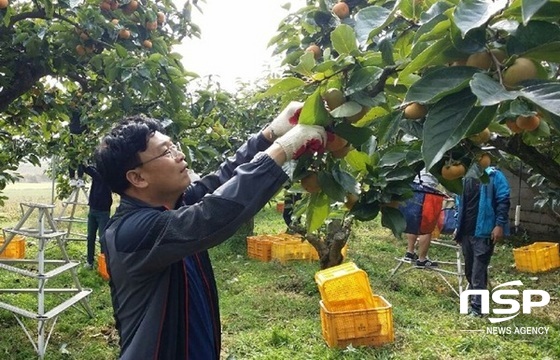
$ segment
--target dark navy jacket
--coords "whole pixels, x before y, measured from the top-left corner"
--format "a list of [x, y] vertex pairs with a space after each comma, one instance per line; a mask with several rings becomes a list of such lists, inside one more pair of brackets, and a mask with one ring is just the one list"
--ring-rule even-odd
[[112, 204], [112, 194], [111, 190], [100, 175], [95, 167], [91, 166], [86, 166], [83, 171], [92, 178], [92, 183], [88, 200], [89, 207], [95, 210], [102, 211], [110, 211]]
[[287, 176], [273, 160], [263, 153], [253, 156], [271, 145], [260, 133], [254, 136], [237, 151], [235, 156], [225, 161], [217, 172], [191, 184], [173, 210], [153, 207], [136, 199], [122, 195], [120, 204], [111, 220], [101, 241], [106, 254], [116, 326], [120, 336], [121, 359], [128, 360], [148, 359], [173, 360], [183, 359], [200, 360], [219, 359], [221, 332], [216, 284], [207, 249], [219, 244], [233, 235], [238, 228], [257, 213], [287, 180]]

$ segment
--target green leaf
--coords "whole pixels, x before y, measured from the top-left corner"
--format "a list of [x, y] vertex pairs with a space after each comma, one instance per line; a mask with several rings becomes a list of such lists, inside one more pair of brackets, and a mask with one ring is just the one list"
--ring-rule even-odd
[[379, 44], [379, 49], [381, 52], [382, 57], [384, 66], [385, 65], [394, 65], [395, 63], [394, 57], [393, 55], [394, 51], [392, 42], [387, 38], [382, 39]]
[[308, 233], [311, 233], [319, 229], [327, 218], [329, 213], [330, 207], [330, 201], [327, 195], [322, 192], [312, 194], [308, 205], [306, 214], [307, 230]]
[[380, 145], [386, 144], [392, 141], [397, 135], [401, 128], [400, 124], [402, 119], [402, 111], [397, 111], [378, 118], [375, 124], [377, 131], [376, 135]]
[[444, 98], [434, 105], [428, 112], [424, 126], [422, 151], [425, 163], [428, 170], [443, 157], [444, 153], [459, 143], [468, 129], [470, 124], [468, 115], [474, 106], [477, 99], [470, 91], [470, 89], [466, 89], [460, 92], [450, 95]]
[[350, 54], [355, 51], [358, 50], [356, 38], [353, 28], [345, 24], [340, 24], [342, 25], [337, 26], [335, 30], [331, 32], [331, 40], [333, 48], [341, 55], [346, 54]]
[[267, 97], [272, 96], [279, 95], [304, 86], [305, 85], [305, 81], [301, 79], [293, 77], [287, 77], [289, 78], [284, 78], [275, 84], [271, 87], [264, 93], [259, 96], [263, 97]]
[[468, 123], [465, 124], [469, 126], [467, 130], [464, 135], [468, 137], [468, 136], [480, 133], [482, 131], [490, 125], [496, 114], [497, 106], [488, 106], [484, 107], [477, 107], [472, 110], [469, 114]]
[[346, 199], [345, 198], [346, 192], [342, 186], [337, 182], [332, 174], [321, 170], [318, 174], [318, 181], [323, 192], [331, 199], [342, 202]]
[[105, 67], [104, 71], [105, 75], [106, 76], [108, 81], [113, 82], [117, 77], [119, 73], [119, 69], [112, 65], [113, 66], [109, 66]]
[[124, 58], [123, 59], [128, 57], [128, 52], [126, 48], [121, 45], [117, 43], [114, 44], [114, 46], [117, 54], [120, 58]]
[[333, 130], [334, 132], [350, 142], [354, 147], [358, 147], [362, 144], [369, 140], [373, 135], [373, 131], [368, 128], [360, 128], [352, 125], [346, 122], [341, 122], [335, 126]]
[[500, 84], [485, 74], [480, 73], [474, 75], [470, 83], [471, 91], [477, 96], [479, 105], [484, 106], [496, 105], [504, 101], [513, 100], [520, 94], [516, 91], [508, 91]]
[[348, 83], [345, 93], [348, 96], [362, 90], [371, 84], [379, 80], [379, 78], [383, 71], [384, 70], [380, 68], [375, 66], [369, 66], [365, 67], [362, 67], [357, 70], [353, 71]]
[[454, 22], [461, 31], [463, 37], [472, 29], [480, 27], [489, 21], [491, 17], [504, 9], [508, 4], [508, 0], [494, 0], [490, 1], [486, 0], [462, 0], [456, 8], [453, 15]]
[[371, 203], [363, 203], [359, 201], [351, 208], [350, 214], [354, 216], [357, 220], [362, 221], [370, 221], [376, 218], [380, 210], [380, 206], [378, 201]]
[[341, 118], [348, 117], [354, 115], [358, 113], [362, 110], [362, 106], [356, 102], [354, 101], [348, 101], [343, 104], [332, 111], [330, 113], [333, 117], [337, 118]]
[[374, 33], [380, 31], [384, 26], [386, 22], [390, 19], [391, 11], [385, 8], [377, 6], [369, 6], [360, 10], [355, 16], [356, 23], [354, 27], [360, 44], [365, 44], [370, 36], [370, 33]]
[[445, 64], [450, 59], [456, 58], [456, 51], [448, 35], [446, 37], [436, 41], [423, 51], [404, 68], [399, 75], [399, 79], [406, 79], [406, 77], [423, 68], [433, 65]]
[[450, 30], [451, 35], [451, 39], [455, 50], [460, 54], [459, 58], [464, 58], [473, 53], [483, 51], [485, 50], [487, 39], [486, 29], [483, 27], [473, 29], [463, 36], [460, 31], [456, 26], [452, 26]]
[[423, 24], [417, 31], [414, 37], [414, 43], [426, 42], [439, 39], [450, 29], [451, 22], [445, 14], [441, 14], [431, 19], [429, 22]]
[[560, 129], [560, 116], [554, 115], [555, 114], [550, 114], [548, 121], [552, 124], [554, 128], [559, 129]]
[[526, 25], [529, 21], [533, 15], [535, 15], [538, 11], [540, 9], [549, 1], [547, 0], [522, 0], [522, 13], [523, 23]]
[[406, 150], [401, 147], [396, 147], [392, 148], [380, 158], [379, 166], [383, 167], [387, 166], [388, 167], [393, 167], [397, 165], [401, 162], [405, 160], [406, 156]]
[[535, 60], [553, 62], [560, 63], [560, 41], [556, 41], [549, 43], [545, 44], [535, 47], [528, 51], [523, 54], [524, 57], [530, 58]]
[[507, 42], [507, 53], [511, 55], [514, 54], [521, 54], [526, 53], [535, 48], [538, 48], [546, 44], [560, 41], [560, 27], [553, 23], [542, 21], [530, 21], [526, 26], [520, 25]]
[[352, 193], [357, 195], [359, 192], [359, 185], [356, 180], [354, 176], [347, 172], [342, 170], [337, 166], [332, 170], [332, 174], [336, 182], [342, 186], [346, 193]]
[[317, 88], [305, 101], [301, 112], [299, 118], [299, 123], [309, 125], [317, 125], [326, 126], [331, 123], [331, 118], [328, 112], [325, 107], [324, 102], [321, 96], [321, 89]]
[[400, 210], [389, 206], [382, 206], [381, 209], [381, 225], [391, 230], [393, 234], [396, 238], [400, 238], [402, 233], [406, 230], [406, 221], [403, 215]]
[[549, 83], [534, 85], [523, 88], [519, 91], [520, 95], [525, 98], [555, 115], [560, 116], [560, 83], [556, 82]]
[[316, 63], [314, 57], [314, 55], [310, 52], [306, 52], [300, 57], [300, 61], [295, 67], [293, 66], [292, 65], [291, 70], [295, 72], [305, 76], [312, 77], [314, 73], [313, 72], [313, 68], [315, 67]]
[[359, 172], [367, 172], [367, 167], [372, 165], [372, 161], [370, 157], [366, 154], [362, 152], [356, 150], [352, 150], [346, 155], [345, 160], [351, 168]]
[[132, 77], [133, 73], [131, 70], [132, 69], [126, 69], [125, 67], [121, 73], [121, 77], [120, 81], [124, 83], [125, 82], [126, 82]]
[[416, 174], [411, 168], [407, 167], [397, 167], [399, 168], [392, 169], [386, 173], [384, 177], [387, 182], [391, 182], [405, 180], [409, 179], [412, 180], [412, 179]]
[[52, 18], [54, 14], [54, 9], [53, 2], [50, 0], [44, 0], [43, 3], [45, 9], [45, 13], [46, 13], [48, 19], [52, 19]]
[[404, 104], [412, 102], [427, 103], [433, 103], [438, 101], [443, 97], [467, 87], [473, 75], [482, 70], [472, 67], [462, 66], [452, 66], [438, 69], [428, 73], [410, 87], [405, 97]]

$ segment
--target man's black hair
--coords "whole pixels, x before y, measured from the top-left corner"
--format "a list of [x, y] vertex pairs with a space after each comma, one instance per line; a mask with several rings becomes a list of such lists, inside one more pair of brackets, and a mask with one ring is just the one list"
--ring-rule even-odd
[[95, 159], [96, 167], [110, 189], [121, 196], [130, 185], [126, 177], [126, 173], [141, 162], [138, 153], [146, 150], [150, 138], [157, 131], [163, 133], [164, 131], [159, 120], [139, 115], [125, 118], [104, 137], [101, 143], [95, 152]]

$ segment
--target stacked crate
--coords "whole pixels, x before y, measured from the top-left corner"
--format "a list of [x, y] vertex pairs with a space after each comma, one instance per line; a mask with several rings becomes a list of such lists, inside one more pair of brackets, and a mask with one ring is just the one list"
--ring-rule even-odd
[[[309, 242], [304, 240], [300, 235], [294, 234], [281, 233], [273, 235], [256, 235], [247, 237], [247, 251], [248, 257], [267, 262], [273, 260], [278, 261], [283, 264], [292, 260], [303, 260], [312, 261], [319, 260], [319, 256], [316, 249]], [[347, 244], [340, 250], [344, 259], [347, 253]]]
[[272, 242], [281, 240], [269, 235], [256, 235], [254, 236], [247, 236], [247, 251], [248, 257], [259, 260], [264, 261], [271, 261], [271, 248]]
[[274, 235], [259, 235], [247, 237], [247, 251], [248, 257], [266, 262], [274, 260], [284, 263], [289, 260], [314, 260], [313, 254], [317, 252], [310, 243], [302, 240], [301, 236], [282, 233]]
[[553, 270], [560, 267], [560, 259], [559, 244], [551, 242], [535, 242], [534, 244], [513, 249], [513, 253], [515, 262], [516, 269], [520, 271], [532, 273], [543, 272]]
[[379, 346], [394, 341], [394, 334], [392, 312], [392, 306], [382, 296], [374, 294], [371, 288], [368, 277], [366, 272], [358, 268], [352, 261], [317, 272], [315, 278], [321, 295], [320, 310], [322, 329], [322, 334], [329, 347], [344, 348], [349, 345], [356, 346]]
[[304, 240], [300, 235], [280, 234], [276, 236], [284, 240], [282, 241], [272, 243], [271, 250], [271, 258], [280, 262], [281, 264], [291, 260], [305, 260], [310, 261], [318, 259], [317, 251], [309, 242]]

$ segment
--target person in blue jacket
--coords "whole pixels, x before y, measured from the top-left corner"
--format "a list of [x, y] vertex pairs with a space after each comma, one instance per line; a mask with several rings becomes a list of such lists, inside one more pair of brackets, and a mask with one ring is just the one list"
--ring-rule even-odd
[[195, 360], [220, 359], [221, 335], [217, 288], [208, 250], [231, 237], [240, 226], [256, 215], [289, 179], [281, 166], [309, 144], [325, 144], [326, 136], [323, 127], [308, 125], [296, 125], [289, 120], [302, 103], [291, 103], [264, 130], [252, 136], [232, 156], [222, 163], [217, 171], [191, 183], [185, 157], [178, 144], [165, 134], [158, 120], [137, 116], [126, 119], [114, 128], [102, 141], [96, 152], [96, 167], [112, 191], [120, 195], [120, 203], [109, 223], [101, 240], [107, 263], [116, 328], [119, 334], [120, 359], [127, 360], [149, 359], [170, 360], [188, 359]]
[[[504, 236], [509, 234], [510, 186], [504, 174], [498, 169], [494, 167], [488, 167], [485, 171], [489, 178], [488, 183], [482, 183], [478, 178], [468, 177], [463, 178], [463, 194], [458, 196], [456, 202], [458, 211], [457, 218], [457, 227], [455, 239], [461, 245], [465, 263], [465, 275], [469, 284], [469, 289], [486, 289], [488, 281], [488, 268], [495, 244], [500, 241]], [[469, 315], [481, 318], [481, 295], [476, 295], [471, 297]]]

